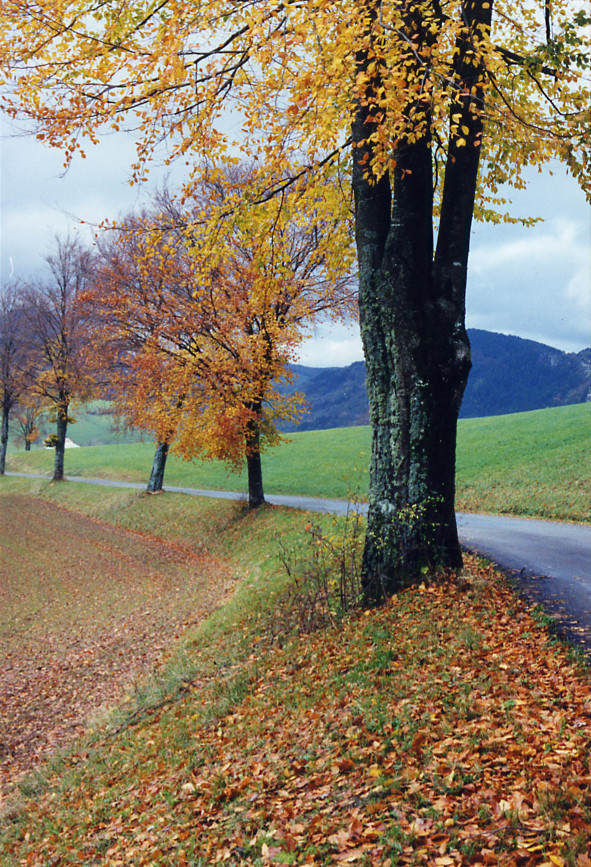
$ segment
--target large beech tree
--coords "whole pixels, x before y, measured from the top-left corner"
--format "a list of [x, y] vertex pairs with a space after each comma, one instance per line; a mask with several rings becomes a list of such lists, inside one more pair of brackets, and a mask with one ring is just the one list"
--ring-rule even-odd
[[23, 313], [22, 294], [18, 285], [10, 283], [0, 294], [0, 465], [0, 475], [4, 475], [9, 432], [10, 415], [17, 405], [25, 388], [24, 367], [27, 352], [25, 322]]
[[555, 157], [563, 160], [588, 193], [590, 188], [588, 12], [577, 0], [319, 0], [265, 0], [252, 4], [220, 0], [140, 0], [127, 4], [81, 0], [5, 0], [1, 12], [0, 60], [11, 89], [5, 92], [8, 109], [28, 116], [48, 143], [65, 147], [66, 162], [85, 137], [96, 140], [102, 127], [133, 126], [138, 142], [137, 176], [142, 176], [157, 143], [166, 138], [169, 158], [182, 157], [197, 175], [204, 157], [216, 165], [241, 146], [265, 168], [266, 188], [257, 187], [250, 200], [281, 194], [290, 176], [293, 187], [323, 185], [333, 191], [335, 214], [343, 205], [342, 170], [348, 166], [352, 180], [360, 279], [359, 302], [373, 433], [367, 536], [363, 566], [368, 599], [378, 599], [436, 561], [456, 567], [461, 561], [453, 510], [456, 419], [471, 361], [464, 323], [465, 293], [470, 230], [473, 215], [495, 219], [495, 197], [502, 182], [521, 186], [523, 169]]

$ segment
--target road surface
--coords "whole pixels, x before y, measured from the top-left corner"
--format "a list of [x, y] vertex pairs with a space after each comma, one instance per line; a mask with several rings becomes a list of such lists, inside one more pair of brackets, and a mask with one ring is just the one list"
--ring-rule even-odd
[[[483, 555], [510, 573], [519, 590], [529, 601], [543, 605], [556, 621], [560, 632], [568, 639], [582, 646], [591, 658], [591, 526], [499, 516], [460, 513], [457, 517], [460, 540], [466, 549]], [[318, 512], [344, 514], [351, 507], [346, 501], [304, 497], [265, 495], [270, 504]], [[243, 500], [247, 497], [242, 493], [165, 486], [165, 491], [198, 496]], [[68, 480], [74, 482], [145, 490], [145, 484], [68, 476]], [[48, 478], [42, 475], [13, 473], [7, 475]], [[366, 506], [360, 505], [359, 511], [366, 510]]]

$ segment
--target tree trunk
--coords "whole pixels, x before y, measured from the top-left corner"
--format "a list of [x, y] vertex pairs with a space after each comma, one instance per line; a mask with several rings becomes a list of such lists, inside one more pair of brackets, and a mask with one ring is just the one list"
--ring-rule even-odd
[[249, 509], [257, 508], [265, 503], [262, 474], [261, 456], [259, 451], [247, 455], [248, 482], [249, 502]]
[[248, 480], [249, 508], [254, 509], [265, 503], [262, 473], [262, 469], [260, 447], [260, 422], [262, 418], [262, 402], [257, 402], [250, 407], [256, 414], [256, 418], [249, 422], [246, 437], [246, 453]]
[[64, 466], [65, 444], [68, 421], [68, 402], [58, 404], [56, 426], [57, 440], [55, 450], [55, 457], [53, 481], [62, 481], [64, 478]]
[[147, 487], [147, 491], [151, 493], [161, 492], [163, 488], [163, 483], [166, 463], [169, 450], [169, 444], [165, 441], [158, 441], [155, 452], [150, 478]]
[[9, 408], [3, 403], [2, 412], [0, 442], [0, 475], [5, 475], [5, 466], [9, 429]]
[[[469, 87], [462, 87], [450, 114], [460, 112], [470, 130], [468, 146], [450, 140], [436, 254], [433, 245], [433, 187], [429, 107], [416, 102], [409, 106], [408, 116], [424, 118], [423, 126], [414, 128], [414, 136], [394, 147], [395, 167], [377, 181], [364, 175], [364, 166], [371, 165], [372, 145], [366, 140], [378, 111], [371, 101], [371, 92], [379, 92], [381, 71], [370, 48], [356, 55], [358, 71], [372, 70], [365, 99], [361, 101], [352, 127], [354, 154], [353, 179], [359, 271], [360, 326], [365, 355], [372, 438], [367, 531], [361, 568], [366, 602], [375, 603], [419, 577], [423, 569], [439, 566], [458, 568], [462, 563], [454, 510], [457, 419], [470, 368], [470, 351], [465, 325], [465, 294], [470, 228], [474, 204], [482, 128], [474, 110], [480, 70], [472, 64], [463, 67], [463, 50], [471, 47], [471, 31], [458, 42], [457, 77]], [[475, 4], [465, 4], [463, 11], [469, 28]]]

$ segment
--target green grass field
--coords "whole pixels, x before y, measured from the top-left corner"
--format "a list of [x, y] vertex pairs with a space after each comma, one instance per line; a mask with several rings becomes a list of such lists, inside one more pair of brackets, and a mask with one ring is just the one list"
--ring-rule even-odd
[[[591, 521], [591, 405], [583, 404], [518, 414], [460, 421], [459, 425], [457, 471], [457, 505], [460, 510], [534, 516], [548, 519]], [[367, 470], [371, 448], [370, 431], [367, 426], [290, 434], [289, 441], [265, 453], [263, 460], [265, 490], [269, 493], [345, 498], [367, 493]], [[152, 443], [123, 443], [69, 450], [66, 454], [66, 474], [142, 482], [148, 479], [153, 455]], [[246, 491], [245, 474], [231, 473], [220, 463], [184, 462], [172, 455], [167, 466], [165, 485]], [[45, 450], [33, 450], [30, 454], [11, 452], [7, 470], [51, 473], [53, 453]], [[76, 442], [76, 429], [75, 425], [71, 433]]]
[[[92, 446], [138, 442], [143, 438], [140, 432], [119, 428], [115, 419], [109, 411], [109, 403], [105, 401], [94, 401], [86, 406], [71, 406], [70, 415], [75, 419], [75, 423], [69, 426], [68, 435], [79, 446]], [[53, 432], [55, 426], [48, 422], [42, 420], [40, 426], [40, 437], [34, 448], [40, 448], [44, 437]], [[13, 453], [17, 450], [11, 437], [8, 447], [9, 452]]]

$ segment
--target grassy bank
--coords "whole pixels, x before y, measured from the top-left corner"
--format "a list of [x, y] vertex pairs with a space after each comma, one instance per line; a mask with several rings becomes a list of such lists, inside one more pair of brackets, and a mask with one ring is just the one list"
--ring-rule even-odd
[[[459, 425], [457, 469], [457, 503], [460, 510], [522, 515], [561, 520], [591, 521], [591, 466], [588, 457], [591, 452], [591, 405], [585, 404], [513, 415], [461, 421]], [[288, 442], [264, 454], [263, 467], [266, 492], [272, 493], [346, 498], [351, 492], [365, 494], [367, 490], [367, 470], [371, 447], [370, 430], [363, 427], [291, 434]], [[145, 482], [149, 475], [154, 448], [149, 442], [68, 450], [66, 457], [66, 472], [71, 475]], [[217, 489], [246, 490], [245, 474], [230, 473], [219, 463], [186, 463], [172, 456], [167, 467], [166, 481], [169, 485]], [[28, 454], [20, 453], [10, 455], [7, 469], [51, 473], [53, 452], [37, 450]]]
[[[223, 865], [313, 864], [408, 865], [508, 865], [588, 867], [591, 842], [590, 686], [588, 677], [490, 569], [471, 559], [464, 574], [407, 591], [379, 610], [349, 615], [334, 626], [299, 635], [286, 628], [291, 601], [278, 605], [286, 579], [278, 558], [278, 538], [303, 552], [310, 544], [305, 515], [270, 508], [252, 516], [235, 504], [180, 497], [145, 497], [132, 492], [5, 478], [0, 497], [32, 497], [58, 508], [62, 537], [71, 538], [73, 524], [82, 524], [87, 544], [104, 544], [105, 521], [119, 527], [111, 556], [93, 567], [101, 587], [118, 550], [162, 540], [171, 552], [181, 545], [206, 555], [220, 567], [202, 574], [203, 583], [231, 575], [235, 585], [224, 606], [167, 643], [168, 670], [150, 687], [148, 683], [106, 728], [98, 726], [56, 762], [22, 784], [21, 804], [6, 809], [0, 822], [0, 864], [5, 865]], [[128, 570], [128, 595], [142, 588], [141, 570]], [[51, 544], [48, 538], [36, 565], [41, 583]], [[10, 543], [9, 528], [0, 544]]]

